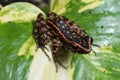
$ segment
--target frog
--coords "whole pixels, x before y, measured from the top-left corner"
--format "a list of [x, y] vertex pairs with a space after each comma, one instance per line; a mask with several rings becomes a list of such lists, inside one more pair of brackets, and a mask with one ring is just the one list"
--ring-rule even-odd
[[[42, 13], [40, 13], [38, 14], [35, 26], [33, 30], [33, 36], [37, 45], [37, 48], [41, 48], [42, 50], [48, 58], [50, 61], [50, 58], [46, 52], [45, 49], [47, 49], [45, 45], [47, 45], [50, 41], [52, 42], [52, 46], [51, 48], [54, 62], [57, 62], [58, 63], [65, 68], [58, 59], [57, 55], [59, 52], [58, 53], [59, 48], [64, 48], [62, 49], [68, 50], [74, 53], [83, 54], [89, 54], [92, 50], [95, 54], [95, 52], [92, 48], [91, 45], [93, 45], [98, 46], [94, 44], [93, 43], [93, 39], [92, 37], [88, 35], [88, 33], [75, 22], [65, 17], [50, 11], [49, 13], [48, 11], [46, 18], [44, 17]], [[56, 66], [57, 68], [57, 65]]]

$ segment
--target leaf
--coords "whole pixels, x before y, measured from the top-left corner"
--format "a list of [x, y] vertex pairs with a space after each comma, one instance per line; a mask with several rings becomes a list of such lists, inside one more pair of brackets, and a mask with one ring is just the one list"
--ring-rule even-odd
[[51, 6], [51, 11], [56, 12], [64, 12], [65, 11], [65, 7], [70, 0], [51, 0], [51, 4], [50, 8]]
[[[120, 77], [119, 78], [120, 72], [120, 61], [119, 57], [120, 57], [119, 51], [120, 53], [120, 48], [119, 44], [120, 42], [119, 37], [120, 39], [119, 33], [120, 35], [119, 26], [120, 21], [119, 18], [119, 11], [120, 13], [119, 7], [120, 1], [118, 0], [105, 0], [103, 4], [103, 0], [63, 0], [52, 0], [51, 3], [51, 11], [53, 11], [66, 17], [76, 22], [81, 27], [87, 31], [90, 36], [92, 36], [94, 40], [94, 44], [98, 44], [98, 45], [102, 46], [99, 48], [92, 46], [93, 50], [96, 52], [97, 56], [94, 56], [93, 52], [92, 52], [88, 55], [84, 55], [76, 54], [72, 53], [72, 56], [68, 53], [68, 61], [66, 55], [62, 60], [63, 63], [69, 64], [70, 57], [72, 57], [72, 60], [71, 62], [73, 69], [61, 69], [61, 66], [59, 73], [56, 74], [55, 71], [54, 65], [52, 61], [49, 63], [41, 50], [38, 51], [35, 55], [32, 63], [30, 69], [31, 73], [33, 73], [31, 78], [30, 76], [29, 79], [33, 80], [37, 78], [44, 80], [50, 78], [48, 79], [65, 80], [72, 80], [71, 76], [72, 78], [73, 76], [73, 80], [118, 80]], [[0, 67], [1, 71], [0, 76], [0, 80], [24, 80], [28, 79], [28, 78], [29, 68], [32, 58], [30, 55], [35, 52], [35, 44], [32, 37], [32, 31], [33, 27], [31, 26], [35, 25], [32, 22], [36, 17], [39, 12], [44, 13], [39, 9], [33, 5], [26, 3], [13, 3], [15, 4], [10, 4], [10, 5], [3, 8], [0, 12], [0, 63]], [[18, 52], [19, 54], [20, 55], [25, 55], [25, 58], [24, 56], [18, 56]], [[31, 70], [35, 70], [37, 74]], [[37, 64], [32, 64], [35, 63]], [[73, 71], [74, 68], [74, 73]], [[51, 72], [46, 72], [49, 71]], [[41, 73], [40, 75], [38, 74]], [[51, 75], [52, 77], [49, 76]]]
[[[120, 21], [119, 18], [120, 17], [119, 12], [120, 12], [119, 7], [120, 1], [116, 0], [105, 0], [104, 2], [104, 4], [102, 0], [92, 0], [89, 2], [83, 2], [83, 0], [75, 0], [70, 0], [66, 5], [61, 7], [62, 9], [64, 6], [64, 10], [63, 12], [59, 12], [59, 10], [54, 9], [54, 4], [53, 7], [53, 11], [60, 14], [62, 13], [62, 15], [74, 21], [88, 32], [89, 35], [93, 37], [94, 41], [94, 44], [97, 44], [101, 46], [100, 48], [95, 48], [97, 47], [92, 46], [93, 50], [96, 52], [97, 56], [94, 56], [92, 51], [89, 55], [81, 55], [77, 54], [73, 55], [72, 62], [72, 64], [74, 68], [73, 80], [117, 80], [119, 79], [120, 71], [120, 58], [119, 60], [120, 54], [120, 45], [119, 47], [120, 42], [120, 38], [119, 33], [120, 35], [119, 26]], [[97, 8], [95, 5], [90, 5], [92, 4], [98, 1], [101, 1], [100, 5]], [[88, 8], [89, 5], [93, 6]], [[84, 1], [88, 1], [86, 0], [84, 0]], [[57, 6], [56, 4], [55, 8]], [[58, 0], [57, 2], [59, 2]], [[101, 4], [102, 2], [103, 4]]]
[[24, 58], [24, 56], [18, 56], [18, 52], [23, 44], [25, 43], [28, 38], [32, 36], [33, 22], [31, 21], [35, 20], [36, 17], [39, 12], [40, 12], [44, 13], [42, 11], [33, 5], [28, 3], [14, 3], [2, 8], [2, 10], [0, 12], [0, 80], [26, 80], [28, 78], [29, 68], [32, 58], [31, 56], [29, 59]]
[[[98, 6], [102, 3], [103, 3], [103, 0], [80, 0], [82, 1], [78, 0], [73, 0], [75, 1], [69, 0], [51, 0], [51, 11], [56, 12], [60, 14], [66, 12], [67, 11], [68, 12], [69, 11], [74, 12], [72, 11], [77, 11], [76, 8], [77, 10], [78, 8], [78, 12], [82, 12], [89, 9], [92, 9]], [[76, 10], [73, 10], [74, 9]]]

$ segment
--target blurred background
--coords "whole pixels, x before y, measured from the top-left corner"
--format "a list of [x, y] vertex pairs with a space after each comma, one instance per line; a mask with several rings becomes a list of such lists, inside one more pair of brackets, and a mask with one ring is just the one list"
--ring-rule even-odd
[[[45, 11], [49, 10], [49, 7], [48, 7], [50, 0], [0, 0], [0, 5], [3, 7], [9, 4], [16, 2], [27, 2], [35, 5], [40, 8], [44, 11], [47, 12]], [[46, 8], [46, 6], [47, 6], [47, 7]]]

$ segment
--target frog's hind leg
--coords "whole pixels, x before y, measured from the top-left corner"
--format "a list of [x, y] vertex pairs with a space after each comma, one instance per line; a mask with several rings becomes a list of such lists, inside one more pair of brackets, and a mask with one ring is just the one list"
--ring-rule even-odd
[[47, 27], [46, 22], [42, 14], [43, 13], [40, 13], [37, 18], [35, 28], [34, 26], [33, 32], [33, 36], [37, 45], [37, 50], [39, 48], [43, 49], [42, 50], [48, 58], [50, 61], [50, 58], [44, 49], [45, 49], [49, 50], [44, 46], [47, 45], [49, 43], [50, 39], [50, 33]]
[[62, 45], [62, 43], [58, 40], [60, 39], [53, 39], [52, 42], [53, 42], [52, 51], [53, 57], [55, 64], [56, 68], [56, 72], [58, 72], [58, 67], [56, 63], [57, 63], [62, 66], [62, 67], [66, 69], [66, 68], [58, 59], [58, 55], [57, 57], [59, 47], [63, 46]]

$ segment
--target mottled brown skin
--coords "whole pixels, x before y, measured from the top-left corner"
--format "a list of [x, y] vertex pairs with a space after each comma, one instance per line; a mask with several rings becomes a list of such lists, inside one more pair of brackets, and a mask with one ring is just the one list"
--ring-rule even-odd
[[35, 40], [38, 47], [39, 48], [41, 48], [44, 52], [47, 56], [49, 59], [49, 57], [45, 51], [44, 51], [45, 47], [49, 42], [50, 41], [52, 41], [52, 52], [54, 61], [57, 62], [64, 67], [58, 60], [56, 55], [58, 51], [59, 48], [61, 47], [66, 49], [67, 50], [71, 50], [69, 51], [76, 52], [82, 54], [86, 54], [90, 53], [92, 49], [91, 48], [92, 43], [93, 41], [92, 37], [88, 36], [87, 32], [84, 31], [86, 30], [81, 29], [76, 23], [62, 16], [56, 14], [52, 12], [49, 12], [47, 15], [46, 21], [44, 18], [42, 14], [40, 13], [37, 18], [36, 25], [34, 29], [33, 34]]
[[[74, 53], [75, 52], [86, 54], [90, 52], [91, 50], [91, 45], [93, 40], [92, 38], [88, 36], [87, 32], [86, 32], [78, 26], [76, 25], [78, 24], [74, 24], [76, 23], [66, 18], [59, 15], [55, 15], [57, 14], [50, 12], [52, 13], [49, 13], [47, 17], [48, 17], [46, 22], [48, 23], [46, 24], [52, 27], [50, 28], [56, 32], [53, 34], [58, 34], [53, 36], [55, 36], [59, 38], [59, 39], [63, 44], [63, 46], [67, 47], [68, 51], [69, 50], [71, 49]], [[65, 46], [68, 45], [70, 46]]]
[[47, 54], [44, 49], [46, 49], [44, 48], [48, 49], [44, 46], [48, 44], [50, 40], [51, 34], [49, 31], [48, 33], [49, 29], [48, 27], [47, 29], [46, 22], [44, 19], [43, 15], [40, 13], [37, 18], [35, 27], [34, 28], [33, 32], [33, 36], [37, 45], [37, 48], [41, 48], [42, 50], [48, 58], [50, 60], [49, 56]]

